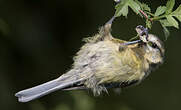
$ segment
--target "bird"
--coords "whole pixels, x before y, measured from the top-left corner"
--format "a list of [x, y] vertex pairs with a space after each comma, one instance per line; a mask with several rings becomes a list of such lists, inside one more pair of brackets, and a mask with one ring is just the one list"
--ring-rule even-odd
[[164, 55], [165, 51], [163, 43], [157, 36], [148, 33], [148, 29], [140, 25], [136, 26], [136, 31], [139, 36], [139, 40], [131, 41], [121, 40], [113, 37], [111, 33], [112, 22], [113, 22], [115, 18], [114, 16], [106, 23], [101, 27], [98, 33], [91, 37], [85, 38], [83, 40], [85, 43], [76, 54], [73, 58], [74, 62], [70, 70], [56, 79], [34, 87], [17, 92], [15, 95], [18, 99], [19, 102], [27, 102], [41, 97], [58, 90], [66, 91], [69, 90], [92, 90], [93, 94], [97, 96], [104, 92], [108, 92], [108, 89], [115, 88], [123, 88], [132, 85], [138, 84], [150, 74], [154, 70], [163, 63], [164, 59]]

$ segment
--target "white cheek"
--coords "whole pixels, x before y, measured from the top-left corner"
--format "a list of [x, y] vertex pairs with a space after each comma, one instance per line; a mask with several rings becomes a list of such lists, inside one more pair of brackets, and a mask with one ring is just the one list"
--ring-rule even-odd
[[161, 62], [160, 59], [161, 61], [161, 57], [159, 53], [159, 50], [153, 49], [152, 50], [152, 55], [150, 56], [152, 60], [152, 62], [156, 63]]
[[158, 40], [154, 37], [149, 37], [149, 40], [152, 41], [156, 41]]
[[152, 47], [147, 44], [147, 47], [146, 52], [148, 53], [154, 51]]

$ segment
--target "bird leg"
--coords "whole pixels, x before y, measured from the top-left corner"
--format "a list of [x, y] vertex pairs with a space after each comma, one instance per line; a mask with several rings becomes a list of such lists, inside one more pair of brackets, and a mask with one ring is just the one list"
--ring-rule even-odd
[[[148, 29], [143, 27], [143, 26], [140, 25], [136, 27], [136, 30], [140, 37], [140, 39], [138, 40], [128, 42], [124, 43], [121, 44], [125, 46], [128, 45], [133, 45], [139, 43], [143, 41], [143, 42], [147, 42], [148, 40]], [[103, 27], [103, 34], [104, 38], [112, 39], [112, 35], [110, 34], [111, 28], [113, 22], [116, 17], [114, 15]], [[146, 35], [145, 39], [146, 37], [146, 40], [142, 39], [145, 38], [142, 36], [145, 36]]]
[[142, 42], [147, 42], [148, 40], [148, 29], [143, 27], [142, 25], [138, 25], [136, 28], [136, 30], [138, 34], [140, 37], [140, 39], [135, 41], [134, 41], [123, 43], [123, 45], [131, 45], [136, 44]]
[[141, 42], [141, 40], [137, 40], [133, 41], [130, 41], [122, 44], [125, 45], [131, 45], [136, 44]]
[[110, 39], [112, 39], [112, 36], [110, 32], [111, 32], [111, 30], [112, 24], [115, 18], [115, 16], [113, 16], [103, 27], [103, 35], [106, 39], [106, 37]]

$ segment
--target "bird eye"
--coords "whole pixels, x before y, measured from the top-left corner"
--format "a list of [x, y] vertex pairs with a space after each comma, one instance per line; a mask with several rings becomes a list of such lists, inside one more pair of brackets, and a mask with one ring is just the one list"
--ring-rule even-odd
[[148, 46], [149, 45], [154, 48], [157, 48], [157, 45], [156, 44], [152, 42], [148, 42]]

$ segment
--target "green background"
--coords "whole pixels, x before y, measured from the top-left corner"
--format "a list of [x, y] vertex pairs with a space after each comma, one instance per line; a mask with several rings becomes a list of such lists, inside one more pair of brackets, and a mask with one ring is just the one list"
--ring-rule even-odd
[[[104, 94], [98, 97], [94, 97], [90, 91], [70, 91], [69, 92], [59, 91], [48, 95], [37, 100], [26, 103], [19, 103], [14, 95], [17, 91], [37, 85], [56, 78], [70, 69], [72, 62], [73, 64], [72, 58], [83, 44], [82, 39], [86, 37], [91, 36], [98, 32], [98, 28], [109, 20], [113, 16], [115, 3], [111, 0], [0, 0], [0, 109], [3, 110], [181, 110], [181, 71], [180, 73], [181, 65], [181, 31], [173, 28], [170, 29], [171, 35], [165, 43], [166, 53], [164, 64], [141, 83], [140, 85], [127, 88], [122, 90], [120, 94], [110, 91], [109, 94]], [[127, 18], [122, 17], [118, 18], [114, 21], [112, 35], [118, 38], [127, 40], [136, 35], [135, 27], [140, 24], [144, 25], [144, 19], [136, 15], [131, 10]], [[165, 40], [160, 23], [154, 23], [153, 28], [150, 32], [160, 37], [160, 39]], [[166, 4], [166, 0], [144, 0], [155, 11], [157, 6]], [[175, 8], [180, 4], [178, 0], [176, 0], [177, 4]]]

